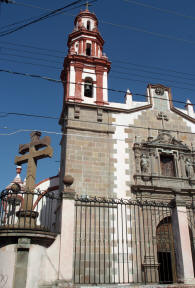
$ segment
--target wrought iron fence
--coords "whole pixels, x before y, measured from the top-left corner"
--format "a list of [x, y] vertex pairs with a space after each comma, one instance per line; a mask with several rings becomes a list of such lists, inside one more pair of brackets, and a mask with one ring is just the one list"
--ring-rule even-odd
[[172, 209], [169, 205], [162, 203], [125, 200], [120, 200], [96, 198], [84, 198], [81, 197], [76, 199], [75, 206], [75, 229], [74, 262], [74, 282], [77, 284], [97, 284], [152, 283], [172, 283], [176, 281], [174, 246], [172, 233], [171, 222]]
[[38, 190], [34, 192], [15, 192], [11, 190], [3, 190], [0, 195], [0, 230], [5, 229], [30, 229], [41, 230], [58, 233], [59, 231], [59, 218], [61, 199], [59, 196], [52, 192], [42, 193]]

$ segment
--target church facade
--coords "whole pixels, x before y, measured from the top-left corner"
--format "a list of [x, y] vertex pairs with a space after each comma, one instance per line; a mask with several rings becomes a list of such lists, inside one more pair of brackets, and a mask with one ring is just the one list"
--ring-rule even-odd
[[[65, 58], [61, 78], [64, 88], [63, 106], [59, 122], [62, 129], [60, 174], [55, 177], [47, 179], [37, 185], [31, 203], [31, 207], [26, 214], [23, 201], [28, 204], [30, 200], [25, 195], [25, 184], [16, 181], [21, 188], [19, 192], [11, 193], [12, 185], [7, 188], [5, 194], [1, 196], [0, 258], [5, 264], [0, 271], [6, 287], [65, 287], [87, 285], [123, 285], [157, 287], [168, 287], [173, 284], [177, 287], [195, 287], [195, 152], [194, 148], [195, 114], [191, 102], [187, 100], [185, 109], [176, 108], [173, 103], [171, 89], [160, 84], [148, 84], [144, 101], [134, 101], [132, 93], [127, 89], [124, 103], [110, 102], [108, 98], [108, 75], [112, 64], [103, 52], [104, 41], [98, 29], [98, 18], [86, 9], [78, 14], [74, 22], [74, 29], [68, 38], [68, 53]], [[38, 149], [44, 144], [38, 139], [34, 147]], [[28, 227], [23, 224], [29, 218]]]

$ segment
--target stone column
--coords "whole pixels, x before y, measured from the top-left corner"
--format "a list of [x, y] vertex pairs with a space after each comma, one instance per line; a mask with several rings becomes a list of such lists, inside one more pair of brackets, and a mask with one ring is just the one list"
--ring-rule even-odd
[[158, 161], [157, 163], [158, 158], [156, 156], [156, 152], [155, 150], [151, 150], [150, 152], [151, 162], [151, 172], [152, 176], [158, 175]]
[[28, 265], [28, 260], [30, 245], [30, 239], [26, 238], [19, 238], [16, 252], [17, 253], [16, 257], [15, 270], [14, 275], [15, 273], [13, 288], [18, 288], [18, 287], [22, 288], [26, 288], [27, 273]]
[[176, 254], [176, 258], [177, 278], [179, 283], [191, 284], [195, 284], [194, 272], [191, 247], [189, 230], [187, 214], [187, 210], [185, 204], [185, 202], [180, 195], [176, 195], [175, 202], [174, 200], [174, 205], [172, 217], [172, 227], [173, 231], [174, 243]]
[[62, 194], [63, 199], [62, 200], [61, 223], [61, 245], [60, 250], [59, 273], [59, 279], [60, 281], [64, 281], [70, 283], [72, 283], [73, 279], [73, 262], [74, 248], [73, 250], [74, 244], [74, 229], [75, 205], [75, 191], [72, 189], [70, 187], [74, 181], [72, 177], [68, 175], [64, 177], [64, 183], [66, 188], [64, 190]]
[[104, 69], [102, 67], [98, 67], [97, 65], [96, 70], [96, 79], [97, 83], [96, 94], [96, 99], [95, 103], [98, 105], [104, 105], [103, 96], [103, 77]]

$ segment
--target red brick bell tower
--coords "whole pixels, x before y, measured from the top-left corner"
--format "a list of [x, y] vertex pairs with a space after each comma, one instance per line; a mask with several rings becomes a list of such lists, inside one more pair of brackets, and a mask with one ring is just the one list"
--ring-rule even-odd
[[103, 49], [104, 41], [98, 30], [98, 20], [95, 14], [90, 12], [86, 7], [86, 10], [80, 12], [76, 17], [74, 23], [74, 31], [69, 35], [67, 44], [68, 46], [68, 54], [64, 61], [64, 69], [62, 70], [61, 77], [64, 87], [64, 102], [80, 102], [97, 105], [108, 105], [108, 98], [107, 83], [108, 73], [110, 69], [110, 63], [107, 57], [102, 53]]

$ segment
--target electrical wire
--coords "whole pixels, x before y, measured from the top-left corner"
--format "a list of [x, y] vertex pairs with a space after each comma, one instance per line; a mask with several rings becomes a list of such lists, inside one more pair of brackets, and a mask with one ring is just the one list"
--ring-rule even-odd
[[122, 0], [125, 2], [129, 2], [127, 3], [133, 4], [147, 8], [148, 8], [158, 11], [173, 15], [174, 15], [188, 19], [195, 20], [195, 17], [193, 16], [186, 15], [179, 12], [177, 12], [175, 11], [162, 8], [161, 8], [154, 6], [144, 3], [132, 0]]
[[121, 28], [137, 32], [141, 32], [147, 34], [170, 40], [173, 40], [190, 44], [195, 45], [195, 41], [191, 41], [186, 39], [175, 37], [160, 33], [147, 30], [134, 26], [118, 24], [102, 20], [100, 21], [104, 24], [110, 25], [114, 27]]
[[[0, 33], [0, 37], [2, 37], [8, 35], [9, 35], [24, 28], [28, 26], [39, 22], [49, 18], [57, 15], [66, 9], [80, 3], [84, 1], [85, 0], [77, 0], [73, 2], [72, 2], [69, 4], [60, 8], [53, 10], [50, 12], [29, 22], [18, 27], [14, 28], [10, 30], [4, 31]], [[88, 3], [90, 3], [98, 1], [99, 0], [93, 0]], [[76, 8], [78, 8], [77, 6]]]
[[[158, 128], [154, 128], [141, 126], [134, 125], [128, 124], [130, 125], [119, 124], [113, 123], [101, 122], [85, 120], [77, 119], [66, 117], [62, 117], [61, 119], [66, 121], [70, 120], [74, 122], [86, 123], [90, 124], [94, 124], [110, 126], [115, 127], [122, 127], [138, 129], [142, 129], [154, 131], [164, 130], [167, 131], [167, 129]], [[50, 115], [31, 114], [15, 112], [0, 112], [0, 114], [4, 114], [2, 115], [0, 115], [0, 118], [4, 118], [8, 116], [29, 117], [32, 118], [40, 118], [54, 120], [59, 120], [59, 117], [49, 116]], [[195, 134], [195, 132], [184, 131], [169, 129], [169, 131], [177, 133], [188, 134]], [[7, 126], [6, 128], [3, 129], [7, 129]]]
[[7, 58], [0, 58], [1, 61], [11, 62], [12, 64], [12, 62], [22, 64], [35, 66], [40, 68], [41, 67], [49, 68], [54, 69], [60, 71], [62, 70], [62, 68], [49, 65], [41, 64], [34, 63], [30, 62], [26, 62], [22, 61], [14, 60], [13, 59], [11, 60]]
[[[7, 58], [0, 58], [1, 61], [11, 62], [18, 63], [22, 64], [35, 66], [41, 68], [39, 67], [43, 67], [57, 70], [58, 71], [62, 71], [62, 68], [49, 65], [42, 64], [38, 64], [30, 62], [19, 61], [15, 60], [11, 60]], [[148, 83], [148, 81], [147, 80], [143, 80], [131, 78], [117, 77], [113, 76], [109, 76], [109, 78], [115, 79], [119, 79], [127, 81], [127, 80], [130, 81], [142, 83]], [[195, 91], [195, 89], [191, 89], [186, 87], [182, 87], [171, 85], [172, 88], [176, 88], [182, 90]], [[88, 74], [94, 74], [96, 73], [91, 72], [88, 72]], [[167, 80], [166, 83], [170, 81], [168, 80]]]
[[[195, 79], [183, 77], [178, 75], [173, 75], [161, 72], [155, 71], [151, 71], [143, 69], [138, 68], [134, 68], [133, 72], [134, 71], [140, 71], [146, 73], [162, 75], [166, 74], [166, 76], [174, 77], [178, 79], [178, 78], [191, 81], [194, 81]], [[11, 56], [25, 58], [36, 60], [49, 62], [53, 62], [54, 64], [54, 61], [49, 59], [50, 60], [46, 60], [43, 58], [33, 58], [28, 56], [15, 54], [7, 53], [3, 52], [2, 55], [6, 55]], [[26, 50], [16, 49], [18, 48], [12, 48], [1, 46], [0, 45], [0, 50], [8, 50], [26, 53], [29, 54], [34, 55], [34, 53], [30, 51]], [[35, 53], [42, 56], [46, 56], [60, 59], [64, 59], [64, 57], [62, 56], [58, 56], [50, 54], [40, 53]], [[113, 64], [118, 68], [120, 68], [124, 70], [128, 70], [129, 72], [129, 67], [127, 67]], [[124, 74], [132, 74], [132, 70], [128, 73], [126, 72], [116, 71], [112, 69], [111, 72], [114, 72]], [[155, 79], [164, 81], [169, 82], [173, 82], [171, 81], [166, 79], [156, 78]], [[59, 62], [55, 61], [56, 64], [62, 64], [62, 62]], [[130, 65], [136, 65], [131, 63]], [[182, 84], [187, 84], [188, 86], [188, 83], [184, 83]], [[139, 76], [142, 77], [146, 77], [144, 76]], [[134, 74], [137, 76], [139, 75]], [[135, 66], [140, 66], [138, 65], [137, 65]], [[181, 83], [180, 81], [179, 83]], [[194, 76], [195, 78], [195, 75]]]
[[[102, 136], [98, 135], [97, 137], [93, 135], [88, 135], [81, 133], [83, 134], [73, 133], [67, 133], [52, 131], [45, 130], [39, 129], [18, 129], [12, 132], [4, 133], [0, 133], [0, 136], [11, 136], [19, 133], [26, 132], [40, 131], [41, 133], [57, 135], [64, 136], [75, 136], [85, 138], [92, 138], [93, 140], [98, 139], [103, 139], [107, 140], [104, 142], [111, 142], [115, 140], [120, 141], [126, 141], [127, 138], [109, 138], [106, 136]], [[153, 129], [155, 130], [167, 131], [171, 131], [173, 130], [161, 129], [157, 128], [159, 129]], [[150, 128], [141, 127], [141, 129], [145, 129], [149, 130]], [[190, 134], [195, 134], [195, 133], [191, 132]], [[176, 131], [174, 132], [178, 132], [180, 131]], [[179, 132], [182, 133], [184, 132]]]
[[[134, 77], [144, 78], [146, 79], [148, 76], [150, 79], [159, 80], [168, 83], [177, 83], [186, 85], [194, 87], [194, 84], [189, 83], [185, 82], [178, 81], [176, 80], [164, 79], [156, 77], [143, 75], [138, 74], [131, 70], [128, 73], [126, 72], [114, 70], [112, 68], [111, 73], [116, 73], [120, 74], [131, 75]], [[43, 58], [38, 58], [29, 56], [14, 54], [8, 53], [4, 53], [3, 51], [2, 55], [18, 57], [20, 57], [35, 60], [46, 62], [58, 64], [62, 64], [62, 62], [58, 62], [54, 60], [47, 60]], [[57, 67], [46, 65], [37, 64], [33, 63], [26, 62], [22, 62], [14, 61], [17, 63], [30, 64], [30, 65], [46, 67], [55, 69], [60, 70], [60, 66], [59, 68]], [[195, 91], [194, 89], [191, 89], [187, 87], [175, 86], [172, 85], [173, 88], [177, 88], [185, 90], [194, 91]], [[147, 82], [149, 81], [144, 81], [135, 79], [120, 77], [120, 79], [125, 80], [136, 81]], [[148, 73], [164, 75], [162, 73], [158, 73], [147, 71], [142, 69], [141, 72]], [[194, 81], [194, 79], [184, 78], [182, 78], [181, 76], [178, 78], [183, 79], [185, 79], [190, 81]], [[171, 77], [175, 77], [177, 76], [171, 75], [169, 76]], [[120, 67], [123, 69], [124, 68], [128, 68], [119, 66]], [[90, 72], [90, 74], [94, 74], [96, 73]], [[9, 58], [7, 61], [11, 62]], [[2, 57], [1, 60], [4, 60]], [[140, 71], [139, 69], [136, 70]], [[111, 75], [110, 78], [112, 78], [112, 77]], [[117, 78], [115, 77], [113, 77], [113, 78]], [[0, 48], [1, 50], [1, 46]]]
[[19, 55], [10, 53], [3, 53], [5, 52], [1, 53], [1, 55], [11, 56], [18, 57], [23, 57], [21, 58], [36, 60], [46, 62], [58, 64], [62, 64], [64, 62], [59, 62], [52, 60], [48, 59], [47, 61], [47, 59], [34, 57], [22, 55], [23, 56]]
[[[173, 73], [184, 75], [187, 75], [195, 78], [195, 74], [185, 72], [172, 69], [168, 68], [169, 69], [157, 66], [147, 65], [140, 64], [126, 60], [124, 61], [116, 59], [112, 59], [112, 63], [121, 63], [127, 65], [131, 65], [136, 67], [140, 67], [158, 70], [156, 73], [156, 71], [152, 73], [160, 74], [159, 73], [158, 71], [161, 70], [165, 71], [165, 72], [167, 76], [167, 71]], [[1, 43], [11, 45], [15, 47], [16, 46], [20, 47], [24, 47], [32, 49], [47, 51], [60, 54], [64, 55], [62, 57], [54, 55], [49, 54], [45, 54], [45, 55], [54, 57], [59, 58], [57, 57], [64, 58], [65, 51], [52, 49], [40, 47], [33, 46], [31, 45], [19, 44], [14, 42], [0, 41], [0, 46], [1, 44]], [[36, 51], [36, 55], [41, 54], [39, 55], [43, 55], [43, 54]], [[123, 66], [123, 69], [130, 69], [129, 67], [125, 67]], [[122, 69], [121, 65], [117, 67], [121, 67]], [[188, 79], [188, 80], [192, 80], [193, 79]], [[32, 53], [34, 52], [30, 52], [28, 53]], [[173, 77], [177, 77], [179, 76], [175, 76]], [[187, 78], [185, 79], [187, 80]]]
[[[2, 47], [0, 43], [0, 50], [2, 49], [7, 51], [8, 50], [14, 51], [21, 52], [34, 55], [34, 53], [31, 51], [18, 49], [16, 48], [12, 48], [3, 46]], [[45, 56], [56, 58], [63, 59], [65, 58], [63, 56], [59, 56], [51, 54], [39, 53], [41, 52], [35, 54], [38, 55]], [[22, 57], [24, 56], [22, 55], [18, 55]]]
[[[66, 83], [83, 86], [85, 85], [84, 83], [80, 83], [69, 81], [64, 81], [56, 79], [51, 78], [46, 76], [42, 76], [37, 74], [32, 74], [20, 72], [13, 71], [4, 69], [0, 69], [0, 72], [8, 73], [10, 74], [23, 76], [27, 77], [40, 79], [57, 83], [61, 83], [68, 84]], [[111, 88], [107, 88], [99, 86], [96, 86], [96, 89], [101, 89], [110, 91], [115, 92], [126, 94], [127, 92], [127, 91]], [[153, 99], [157, 99], [165, 101], [178, 103], [187, 105], [186, 104], [186, 102], [178, 100], [173, 100], [167, 99], [160, 97], [153, 97]], [[138, 93], [132, 93], [136, 96], [144, 97], [146, 98], [150, 98], [150, 96]], [[195, 105], [194, 103], [191, 103], [191, 105]]]
[[39, 47], [30, 45], [15, 43], [17, 42], [12, 42], [4, 41], [0, 40], [0, 43], [11, 45], [15, 47], [15, 46], [29, 48], [39, 50], [48, 51], [56, 53], [63, 54], [64, 56], [64, 51], [58, 50], [47, 48]]
[[[35, 66], [41, 68], [39, 67], [43, 67], [57, 70], [58, 71], [62, 71], [62, 68], [49, 65], [41, 64], [36, 64], [36, 63], [20, 61], [14, 60], [13, 59], [11, 60], [7, 58], [0, 58], [1, 61], [4, 61], [13, 63], [18, 63], [22, 64]], [[109, 78], [115, 79], [119, 79], [127, 81], [127, 80], [130, 81], [142, 83], [148, 83], [148, 81], [146, 80], [142, 80], [131, 78], [117, 77], [113, 76], [109, 76]], [[172, 85], [171, 87], [183, 90], [193, 91], [194, 93], [195, 89], [191, 89], [186, 87], [181, 87]], [[90, 72], [87, 73], [90, 74], [94, 74], [96, 73]], [[170, 81], [168, 80], [166, 80], [166, 83]]]

